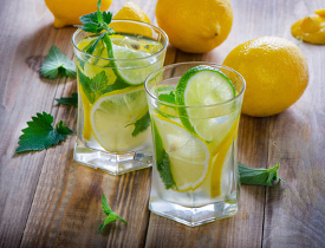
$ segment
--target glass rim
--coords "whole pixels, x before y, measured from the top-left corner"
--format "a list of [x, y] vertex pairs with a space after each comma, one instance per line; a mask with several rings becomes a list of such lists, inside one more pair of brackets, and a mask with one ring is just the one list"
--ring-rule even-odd
[[165, 51], [169, 43], [169, 40], [167, 34], [160, 28], [152, 24], [141, 21], [125, 20], [119, 19], [115, 19], [111, 21], [111, 23], [118, 22], [125, 22], [129, 23], [140, 24], [152, 28], [156, 29], [163, 34], [164, 39], [165, 37], [166, 42], [164, 46], [158, 51], [157, 52], [144, 57], [131, 59], [120, 59], [103, 57], [92, 55], [94, 54], [87, 53], [78, 48], [77, 44], [75, 43], [75, 39], [78, 34], [82, 32], [87, 33], [89, 33], [79, 28], [73, 33], [72, 38], [72, 44], [73, 48], [77, 50], [78, 52], [95, 59], [100, 59], [108, 61], [137, 61], [150, 58], [159, 55]]
[[[189, 62], [184, 62], [172, 64], [165, 66], [162, 67], [162, 68], [151, 73], [148, 76], [145, 80], [144, 85], [145, 90], [148, 96], [153, 99], [158, 103], [167, 106], [175, 108], [205, 108], [221, 106], [230, 103], [242, 96], [246, 88], [246, 82], [242, 75], [233, 69], [227, 66], [217, 64], [212, 62], [198, 61], [191, 61]], [[230, 99], [226, 101], [219, 103], [207, 105], [180, 105], [166, 102], [158, 99], [155, 95], [150, 92], [148, 88], [148, 84], [150, 79], [153, 75], [157, 75], [158, 73], [162, 72], [166, 69], [182, 65], [192, 65], [190, 64], [201, 65], [209, 65], [214, 66], [218, 68], [224, 68], [238, 75], [242, 81], [243, 83], [243, 87], [242, 89], [237, 95]]]

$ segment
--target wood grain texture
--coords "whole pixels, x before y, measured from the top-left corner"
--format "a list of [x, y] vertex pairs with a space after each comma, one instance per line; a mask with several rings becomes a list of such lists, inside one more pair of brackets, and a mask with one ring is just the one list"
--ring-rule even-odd
[[[72, 136], [58, 146], [45, 151], [14, 155], [21, 131], [36, 112], [45, 111], [52, 114], [55, 122], [63, 119], [71, 129], [76, 129], [76, 108], [58, 105], [53, 99], [67, 96], [76, 91], [76, 81], [62, 78], [53, 81], [40, 77], [38, 70], [50, 47], [55, 44], [72, 59], [71, 35], [76, 28], [70, 27], [56, 29], [52, 27], [53, 18], [42, 0], [14, 1], [4, 0], [0, 9], [0, 20], [3, 25], [0, 34], [0, 119], [0, 247], [192, 247], [325, 247], [325, 182], [324, 178], [325, 172], [325, 108], [325, 46], [317, 46], [303, 43], [299, 46], [307, 59], [310, 76], [309, 86], [301, 99], [294, 105], [279, 115], [267, 118], [254, 118], [242, 115], [239, 131], [239, 161], [253, 167], [270, 167], [275, 165], [280, 154], [273, 142], [280, 146], [282, 158], [279, 176], [287, 181], [272, 188], [253, 186], [241, 186], [240, 209], [237, 216], [194, 228], [187, 227], [149, 212], [148, 207], [150, 184], [150, 168], [116, 177], [83, 166], [73, 161], [72, 154], [74, 140]], [[281, 1], [277, 0], [262, 1], [256, 0], [230, 0], [234, 13], [233, 28], [227, 40], [216, 49], [206, 54], [187, 54], [169, 45], [164, 65], [185, 61], [209, 61], [221, 64], [228, 53], [238, 44], [259, 36], [270, 35], [283, 37], [299, 44], [290, 34], [290, 24], [324, 6], [322, 0]], [[104, 229], [103, 234], [98, 234], [98, 228], [105, 218], [101, 208], [100, 197], [104, 192], [113, 210], [127, 220], [128, 224], [117, 222]], [[154, 24], [156, 1], [134, 0], [146, 13]], [[115, 14], [128, 0], [115, 1], [110, 8]]]

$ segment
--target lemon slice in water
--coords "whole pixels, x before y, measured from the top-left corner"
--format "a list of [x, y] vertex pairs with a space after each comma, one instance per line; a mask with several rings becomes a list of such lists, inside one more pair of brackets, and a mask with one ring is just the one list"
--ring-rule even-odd
[[210, 158], [210, 154], [204, 141], [198, 137], [189, 132], [179, 124], [159, 115], [154, 116], [155, 127], [162, 142], [162, 147], [157, 151], [164, 149], [168, 155], [169, 159], [170, 170], [175, 183], [174, 189], [181, 192], [190, 190], [194, 190], [200, 186], [207, 176], [209, 168], [208, 163]]
[[106, 150], [113, 151], [125, 151], [133, 149], [144, 143], [147, 138], [149, 128], [145, 131], [140, 133], [136, 136], [132, 136], [132, 132], [134, 131], [134, 125], [131, 125], [145, 115], [148, 111], [145, 94], [142, 86], [140, 86], [135, 88], [134, 87], [107, 93], [100, 97], [93, 105], [91, 111], [91, 125], [97, 140]]

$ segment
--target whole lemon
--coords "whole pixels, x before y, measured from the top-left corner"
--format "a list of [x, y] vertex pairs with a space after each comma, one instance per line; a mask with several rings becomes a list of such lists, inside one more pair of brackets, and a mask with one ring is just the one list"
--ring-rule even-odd
[[307, 87], [309, 75], [307, 63], [300, 49], [293, 43], [283, 38], [275, 37], [268, 37], [266, 36], [253, 39], [242, 44], [233, 49], [224, 60], [223, 64], [232, 68], [240, 73], [246, 81], [246, 89], [243, 102], [242, 113], [252, 116], [263, 117], [274, 115], [283, 111], [289, 107], [299, 99]]
[[233, 17], [231, 5], [228, 0], [206, 0], [202, 1], [192, 0], [158, 0], [156, 7], [156, 15], [158, 26], [162, 28], [167, 34], [172, 45], [185, 52], [196, 53], [201, 53], [210, 51], [222, 43], [227, 37], [231, 29]]
[[[54, 27], [59, 28], [70, 25], [76, 25], [81, 24], [79, 17], [86, 14], [97, 11], [97, 0], [44, 0], [47, 6], [54, 16]], [[100, 8], [101, 11], [106, 11], [112, 3], [112, 0], [103, 0]]]

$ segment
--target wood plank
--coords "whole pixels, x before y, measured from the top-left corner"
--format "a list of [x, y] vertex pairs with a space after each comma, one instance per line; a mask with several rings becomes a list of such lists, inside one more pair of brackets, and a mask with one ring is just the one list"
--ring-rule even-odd
[[[0, 52], [2, 59], [0, 70], [0, 130], [1, 134], [0, 155], [0, 247], [145, 247], [323, 247], [325, 243], [324, 232], [325, 199], [324, 132], [324, 46], [299, 45], [308, 60], [310, 72], [310, 83], [303, 97], [291, 108], [278, 116], [267, 118], [254, 118], [242, 116], [239, 132], [239, 159], [242, 163], [255, 167], [273, 166], [277, 162], [278, 152], [272, 145], [274, 140], [282, 151], [280, 174], [288, 183], [271, 188], [252, 186], [241, 186], [240, 212], [234, 217], [195, 228], [190, 228], [150, 213], [148, 209], [150, 182], [150, 168], [122, 176], [114, 177], [102, 172], [89, 169], [73, 161], [72, 154], [74, 138], [70, 137], [59, 146], [45, 151], [14, 156], [21, 130], [36, 112], [46, 111], [53, 114], [56, 122], [64, 118], [69, 127], [76, 129], [76, 108], [56, 105], [54, 98], [67, 96], [76, 91], [75, 80], [58, 79], [54, 81], [40, 78], [37, 70], [52, 44], [56, 45], [72, 59], [71, 35], [76, 28], [53, 29], [53, 18], [42, 0], [30, 2], [4, 1], [0, 10], [0, 20], [3, 26], [0, 36]], [[264, 1], [250, 0], [246, 1], [232, 0], [234, 15], [233, 28], [227, 40], [212, 52], [200, 55], [183, 53], [169, 45], [165, 64], [193, 60], [211, 61], [220, 64], [233, 47], [249, 39], [264, 35], [281, 36], [298, 43], [290, 34], [290, 27], [293, 22], [311, 13], [315, 9], [324, 7], [321, 0], [283, 1], [276, 0]], [[128, 220], [128, 224], [119, 222], [106, 228], [101, 235], [96, 232], [105, 217], [101, 209], [100, 197], [104, 192], [113, 210]], [[134, 0], [155, 24], [156, 1]], [[115, 13], [129, 0], [115, 1], [110, 9]]]
[[[309, 85], [302, 98], [290, 108], [277, 116], [270, 118], [269, 137], [268, 167], [276, 165], [279, 152], [271, 145], [274, 141], [281, 150], [282, 158], [279, 174], [286, 180], [286, 184], [280, 184], [273, 188], [267, 188], [266, 195], [265, 225], [263, 239], [263, 247], [324, 247], [325, 241], [325, 228], [323, 224], [325, 219], [325, 184], [324, 177], [325, 173], [324, 162], [325, 157], [324, 152], [324, 100], [323, 96], [325, 92], [324, 81], [324, 63], [325, 59], [324, 46], [318, 46], [304, 43], [299, 45], [308, 62], [310, 78]], [[311, 14], [316, 9], [323, 8], [321, 1], [288, 1], [281, 7], [271, 6], [273, 14], [278, 18], [273, 20], [275, 32], [279, 35], [287, 38], [297, 44], [298, 43], [291, 35], [289, 31], [292, 24], [299, 19]], [[287, 15], [283, 13], [291, 13]]]
[[[44, 16], [45, 5], [43, 1], [35, 2], [32, 3], [28, 2], [20, 3], [16, 1], [5, 1], [2, 6], [0, 18], [2, 25], [0, 48], [0, 52], [2, 59], [0, 70], [0, 79], [1, 84], [0, 97], [1, 107], [0, 130], [2, 135], [0, 145], [1, 156], [0, 179], [0, 209], [1, 213], [0, 222], [0, 247], [18, 247], [25, 227], [26, 221], [32, 202], [45, 156], [47, 151], [19, 155], [15, 155], [14, 151], [17, 147], [18, 138], [22, 134], [20, 130], [26, 127], [26, 122], [31, 120], [31, 116], [41, 111], [51, 112], [53, 98], [60, 80], [55, 81], [51, 84], [41, 80], [38, 73], [29, 68], [25, 61], [25, 59], [33, 55], [43, 55], [48, 52], [44, 50], [44, 41], [49, 33], [49, 28], [46, 24], [49, 20], [48, 16]], [[64, 41], [61, 41], [61, 45], [64, 45]]]
[[[46, 155], [30, 214], [28, 218], [22, 241], [21, 247], [46, 247], [50, 246], [69, 247], [75, 246], [80, 247], [104, 246], [113, 247], [143, 247], [145, 240], [149, 217], [148, 202], [150, 186], [150, 169], [140, 171], [121, 176], [111, 176], [103, 172], [90, 169], [75, 162], [72, 157], [74, 140], [69, 138], [69, 142], [48, 152]], [[102, 234], [98, 234], [98, 229], [106, 217], [102, 212], [101, 197], [104, 192], [113, 210], [127, 220], [128, 224], [120, 222], [109, 225]], [[59, 106], [57, 119], [67, 119], [71, 127], [76, 128], [76, 109], [69, 107]], [[76, 86], [74, 81], [73, 84], [63, 84], [58, 90], [56, 97], [67, 96], [76, 91]], [[110, 8], [116, 13], [124, 3], [118, 2]], [[66, 51], [72, 52], [72, 46], [67, 46]]]
[[[268, 247], [324, 247], [325, 241], [325, 228], [324, 224], [325, 216], [325, 179], [324, 181], [325, 170], [324, 163], [325, 159], [324, 148], [325, 150], [324, 135], [325, 126], [324, 109], [324, 97], [325, 92], [324, 79], [325, 78], [324, 67], [325, 56], [324, 47], [307, 44], [302, 44], [300, 46], [308, 60], [310, 77], [309, 86], [301, 99], [293, 106], [281, 114], [273, 118], [270, 127], [270, 143], [274, 140], [281, 149], [282, 157], [281, 162], [280, 175], [286, 180], [286, 184], [282, 184], [274, 188], [267, 188], [265, 228], [263, 246]], [[276, 162], [279, 152], [270, 146], [269, 166], [273, 166]]]

